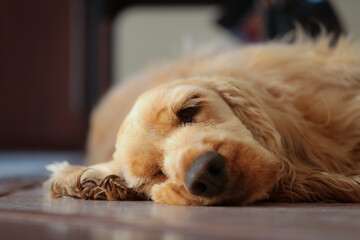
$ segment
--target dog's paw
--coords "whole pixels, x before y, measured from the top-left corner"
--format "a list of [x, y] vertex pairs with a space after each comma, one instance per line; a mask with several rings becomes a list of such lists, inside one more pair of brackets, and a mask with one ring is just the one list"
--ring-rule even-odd
[[80, 197], [79, 191], [77, 185], [77, 180], [79, 176], [83, 173], [83, 171], [87, 169], [87, 167], [81, 166], [74, 166], [70, 165], [66, 162], [62, 162], [60, 163], [56, 163], [46, 166], [46, 169], [50, 171], [51, 173], [50, 177], [43, 185], [46, 194], [55, 197], [67, 196], [76, 197], [76, 198]]
[[192, 205], [196, 206], [203, 205], [207, 205], [200, 199], [193, 195], [188, 191], [184, 185], [179, 185], [173, 182], [167, 181], [166, 182], [159, 184], [156, 185], [152, 188], [151, 193], [151, 197], [154, 202], [158, 203], [174, 205], [180, 205], [187, 206]]

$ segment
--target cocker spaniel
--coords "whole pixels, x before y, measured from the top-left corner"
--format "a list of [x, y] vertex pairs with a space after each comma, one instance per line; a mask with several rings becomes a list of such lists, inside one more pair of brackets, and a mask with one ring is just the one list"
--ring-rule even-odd
[[360, 202], [360, 46], [346, 37], [340, 38], [334, 46], [328, 37], [321, 37], [316, 40], [297, 40], [293, 43], [274, 42], [243, 47], [229, 52], [182, 60], [170, 64], [155, 66], [125, 84], [113, 89], [96, 108], [92, 115], [88, 146], [88, 166], [71, 166], [66, 163], [54, 164], [48, 167], [53, 173], [45, 185], [53, 197], [68, 196], [79, 198], [116, 200], [151, 199], [155, 202], [178, 205], [240, 205], [262, 200], [293, 202]]

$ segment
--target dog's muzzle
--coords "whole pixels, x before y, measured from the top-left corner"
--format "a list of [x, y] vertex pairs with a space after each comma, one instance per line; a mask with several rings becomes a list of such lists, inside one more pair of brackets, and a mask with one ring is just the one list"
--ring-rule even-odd
[[198, 157], [197, 157], [186, 173], [186, 177], [185, 182], [188, 189], [191, 193], [195, 195], [209, 197], [213, 197], [218, 195], [222, 192], [225, 187], [226, 182], [227, 178], [225, 170], [225, 158], [220, 154], [216, 152], [206, 152]]

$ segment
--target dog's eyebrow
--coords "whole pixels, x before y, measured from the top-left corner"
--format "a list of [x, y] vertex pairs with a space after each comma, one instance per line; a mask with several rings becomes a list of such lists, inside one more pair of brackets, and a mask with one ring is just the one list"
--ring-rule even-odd
[[[191, 102], [191, 100], [200, 98], [201, 96], [198, 94], [193, 94], [191, 95], [185, 99], [181, 105], [181, 109], [182, 108], [187, 105]], [[201, 103], [197, 102], [196, 105], [198, 105]]]
[[197, 94], [196, 94], [192, 96], [191, 95], [191, 99], [199, 98], [201, 97]]

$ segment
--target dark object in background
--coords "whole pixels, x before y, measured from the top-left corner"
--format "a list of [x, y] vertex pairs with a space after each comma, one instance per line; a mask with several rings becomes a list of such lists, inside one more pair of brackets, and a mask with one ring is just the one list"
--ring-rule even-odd
[[241, 1], [233, 0], [225, 0], [222, 6], [222, 15], [218, 23], [229, 30], [238, 37], [247, 42], [255, 42], [267, 40], [283, 36], [295, 28], [295, 24], [298, 23], [310, 35], [314, 37], [318, 35], [321, 31], [321, 25], [326, 31], [334, 34], [335, 40], [341, 33], [345, 33], [340, 21], [332, 7], [329, 1], [325, 0], [245, 0]]
[[85, 83], [80, 74], [76, 74], [72, 77], [74, 71], [82, 71], [79, 64], [73, 63], [86, 58], [77, 51], [86, 43], [80, 42], [78, 46], [73, 45], [75, 36], [71, 33], [81, 34], [77, 29], [72, 30], [71, 7], [72, 0], [54, 1], [32, 0], [20, 0], [14, 1], [8, 0], [1, 2], [0, 13], [1, 20], [0, 25], [0, 110], [0, 150], [77, 150], [83, 147], [86, 133], [87, 111], [81, 105], [85, 104], [86, 92]]

